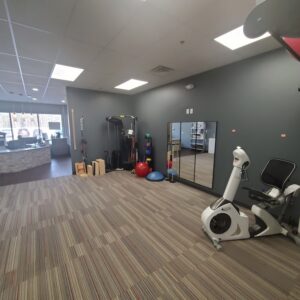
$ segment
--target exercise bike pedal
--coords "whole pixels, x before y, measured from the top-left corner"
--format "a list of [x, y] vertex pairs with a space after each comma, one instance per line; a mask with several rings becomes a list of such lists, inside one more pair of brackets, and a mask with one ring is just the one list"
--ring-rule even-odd
[[249, 231], [250, 237], [253, 237], [260, 232], [261, 232], [261, 229], [262, 227], [256, 224], [254, 224], [249, 227]]
[[202, 226], [202, 228], [204, 232], [211, 241], [213, 245], [216, 249], [218, 251], [220, 251], [222, 249], [222, 245], [220, 244], [220, 240], [216, 238], [211, 237], [207, 232], [208, 231], [206, 231], [204, 226]]
[[222, 248], [222, 246], [219, 242], [219, 240], [212, 239], [212, 242], [217, 251], [220, 251]]

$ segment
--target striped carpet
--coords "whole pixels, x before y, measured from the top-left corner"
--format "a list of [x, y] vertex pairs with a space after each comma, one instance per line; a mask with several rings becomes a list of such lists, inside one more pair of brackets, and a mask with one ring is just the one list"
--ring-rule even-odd
[[201, 211], [215, 198], [209, 195], [178, 183], [172, 184], [167, 182], [151, 183], [125, 172], [114, 172], [98, 178], [82, 178], [71, 176], [1, 187], [0, 194], [0, 299], [143, 299], [300, 299], [300, 250], [293, 243], [283, 237], [276, 237], [224, 243], [222, 252], [217, 252], [203, 233], [200, 224]]

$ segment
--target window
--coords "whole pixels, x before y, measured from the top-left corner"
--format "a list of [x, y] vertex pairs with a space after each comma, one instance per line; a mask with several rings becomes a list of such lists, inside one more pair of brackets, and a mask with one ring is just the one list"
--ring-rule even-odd
[[13, 139], [12, 134], [11, 126], [10, 121], [9, 113], [6, 113], [0, 112], [0, 132], [2, 132], [6, 133], [6, 140], [9, 141]]
[[17, 140], [19, 136], [24, 137], [40, 137], [46, 140], [51, 139], [51, 137], [55, 137], [58, 132], [61, 134], [63, 133], [62, 118], [62, 114], [43, 114], [21, 113], [12, 113], [0, 112], [0, 132], [6, 133], [6, 141]]
[[56, 135], [57, 132], [62, 133], [62, 116], [58, 114], [39, 114], [39, 120], [41, 133], [44, 139], [50, 139], [52, 135], [53, 136], [57, 136]]
[[37, 114], [21, 113], [12, 113], [11, 115], [13, 132], [14, 136], [14, 139], [18, 139], [19, 136], [23, 137], [39, 137], [39, 129], [38, 125]]

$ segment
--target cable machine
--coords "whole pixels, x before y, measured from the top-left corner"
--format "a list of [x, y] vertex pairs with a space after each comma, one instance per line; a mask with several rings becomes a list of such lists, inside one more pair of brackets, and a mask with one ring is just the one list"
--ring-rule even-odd
[[137, 117], [132, 115], [120, 115], [118, 116], [109, 116], [106, 118], [107, 124], [108, 148], [105, 152], [105, 156], [107, 171], [118, 170], [133, 170], [138, 159], [137, 138]]

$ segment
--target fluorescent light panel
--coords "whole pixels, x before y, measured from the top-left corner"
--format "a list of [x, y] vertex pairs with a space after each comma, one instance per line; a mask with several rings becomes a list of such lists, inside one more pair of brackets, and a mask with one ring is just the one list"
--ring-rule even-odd
[[84, 70], [84, 69], [77, 68], [63, 65], [57, 64], [56, 64], [52, 73], [51, 78], [60, 80], [71, 81], [75, 81]]
[[148, 82], [134, 79], [131, 79], [115, 87], [117, 89], [127, 90], [131, 90], [144, 85], [147, 84], [148, 84]]
[[219, 43], [232, 50], [236, 50], [237, 49], [253, 43], [271, 36], [269, 32], [268, 32], [263, 35], [259, 37], [254, 39], [250, 39], [244, 35], [243, 28], [243, 26], [241, 26], [235, 29], [216, 38], [215, 37], [215, 41]]

